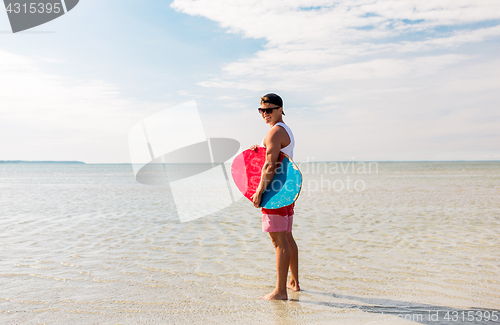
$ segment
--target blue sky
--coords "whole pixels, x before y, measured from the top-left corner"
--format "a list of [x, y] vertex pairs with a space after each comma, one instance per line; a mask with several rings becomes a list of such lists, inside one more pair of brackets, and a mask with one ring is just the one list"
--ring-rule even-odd
[[214, 0], [138, 1], [129, 0], [111, 1], [82, 0], [72, 11], [52, 22], [12, 35], [6, 13], [0, 10], [0, 160], [79, 160], [91, 163], [129, 163], [127, 132], [140, 119], [168, 107], [196, 99], [207, 137], [233, 137], [246, 146], [260, 142], [268, 128], [256, 112], [260, 95], [273, 91], [283, 96], [287, 122], [297, 137], [296, 160], [500, 160], [500, 5], [497, 1], [441, 0], [426, 4], [419, 1], [275, 1], [271, 2]]

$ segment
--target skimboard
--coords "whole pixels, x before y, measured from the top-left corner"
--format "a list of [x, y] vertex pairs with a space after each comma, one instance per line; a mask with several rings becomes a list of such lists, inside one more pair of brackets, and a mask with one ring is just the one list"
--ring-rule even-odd
[[[275, 209], [292, 204], [298, 197], [301, 189], [302, 181], [302, 176], [300, 171], [294, 162], [285, 154], [281, 151], [278, 160], [279, 164], [274, 178], [263, 193], [260, 206], [267, 209]], [[236, 156], [232, 164], [231, 169], [232, 176], [235, 183], [240, 192], [247, 198], [252, 201], [251, 197], [255, 192], [260, 183], [261, 178], [262, 168], [266, 160], [266, 148], [259, 146], [256, 150], [248, 149]]]

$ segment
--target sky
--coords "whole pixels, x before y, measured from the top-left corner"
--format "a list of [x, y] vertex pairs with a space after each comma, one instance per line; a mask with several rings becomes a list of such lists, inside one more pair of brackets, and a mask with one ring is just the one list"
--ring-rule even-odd
[[480, 160], [500, 160], [500, 0], [441, 0], [427, 1], [393, 0], [349, 1], [299, 0], [268, 1], [202, 0], [147, 1], [131, 0], [82, 0], [73, 10], [54, 20], [26, 31], [12, 34], [6, 11], [0, 10], [0, 160], [76, 160], [88, 163], [129, 163], [128, 132], [142, 119], [170, 107], [193, 100], [197, 103], [206, 136], [238, 139], [244, 149], [260, 142], [269, 128], [257, 112], [261, 96], [270, 92], [278, 93], [284, 100], [285, 121], [295, 133], [295, 161]]

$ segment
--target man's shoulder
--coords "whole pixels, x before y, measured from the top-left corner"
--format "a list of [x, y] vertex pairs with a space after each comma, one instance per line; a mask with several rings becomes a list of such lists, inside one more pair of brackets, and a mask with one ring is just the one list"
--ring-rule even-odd
[[288, 137], [287, 133], [285, 129], [279, 126], [270, 129], [265, 137], [266, 141], [277, 143], [281, 143], [282, 141]]
[[286, 129], [281, 125], [276, 125], [268, 131], [268, 134], [286, 134]]

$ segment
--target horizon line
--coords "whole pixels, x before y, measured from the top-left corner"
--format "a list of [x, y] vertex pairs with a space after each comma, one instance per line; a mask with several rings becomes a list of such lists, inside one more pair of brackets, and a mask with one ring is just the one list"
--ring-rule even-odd
[[[296, 163], [349, 163], [351, 162], [356, 163], [371, 163], [375, 162], [380, 163], [389, 163], [424, 162], [500, 162], [500, 160], [465, 160], [460, 160], [335, 160], [313, 161], [293, 161]], [[33, 163], [37, 163], [74, 164], [97, 165], [131, 165], [134, 164], [129, 162], [121, 163], [88, 163], [81, 161], [50, 161], [36, 160], [32, 161], [24, 160], [0, 160], [0, 164], [8, 164]], [[187, 164], [185, 163], [166, 163], [169, 164]], [[195, 163], [186, 163], [189, 164], [197, 164]], [[157, 164], [164, 164], [162, 163], [154, 163]], [[142, 164], [141, 162], [136, 164]], [[205, 164], [204, 162], [199, 164]]]

